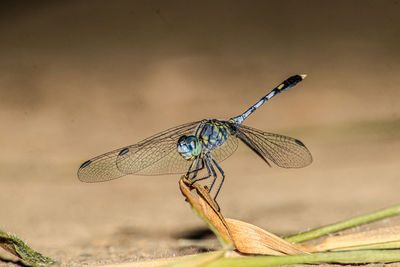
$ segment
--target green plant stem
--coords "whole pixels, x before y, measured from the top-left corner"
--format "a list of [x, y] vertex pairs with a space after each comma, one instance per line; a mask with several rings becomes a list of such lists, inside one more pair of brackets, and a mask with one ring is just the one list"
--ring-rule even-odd
[[220, 258], [202, 266], [213, 267], [222, 267], [227, 266], [231, 267], [242, 266], [271, 266], [276, 265], [299, 264], [329, 263], [343, 263], [348, 264], [352, 263], [356, 264], [365, 263], [387, 263], [400, 261], [400, 250], [366, 250], [362, 251], [336, 252], [329, 252], [297, 255], [285, 256], [258, 256], [235, 258]]
[[400, 241], [393, 241], [395, 242], [381, 243], [373, 244], [361, 246], [348, 247], [338, 248], [330, 250], [331, 251], [340, 251], [359, 250], [375, 250], [394, 249], [400, 249]]
[[400, 214], [400, 205], [395, 205], [390, 207], [383, 209], [364, 215], [352, 218], [335, 223], [298, 234], [285, 238], [286, 241], [293, 243], [298, 243], [313, 239], [329, 234], [353, 227], [368, 223], [382, 219]]
[[162, 265], [162, 266], [175, 267], [186, 267], [203, 266], [208, 263], [224, 257], [225, 251], [221, 250], [217, 251], [211, 252], [208, 252], [196, 255], [184, 256], [185, 258], [182, 260], [175, 261], [166, 265]]

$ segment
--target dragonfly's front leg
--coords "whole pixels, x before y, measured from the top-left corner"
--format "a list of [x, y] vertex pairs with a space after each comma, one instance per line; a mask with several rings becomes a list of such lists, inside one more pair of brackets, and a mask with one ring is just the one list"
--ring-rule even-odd
[[[220, 172], [222, 175], [222, 180], [220, 184], [217, 192], [216, 195], [218, 195], [220, 188], [221, 187], [225, 177], [223, 172], [216, 162], [210, 155], [207, 155], [203, 158], [201, 158], [202, 166], [201, 170], [202, 169], [204, 168], [204, 164], [206, 166], [208, 173], [209, 174], [205, 176], [200, 178], [196, 178], [197, 174], [196, 170], [194, 171], [194, 175], [190, 179], [193, 183], [210, 178], [212, 175], [213, 177], [210, 187], [206, 190], [210, 193], [218, 177], [212, 163], [211, 164], [210, 158], [217, 167]], [[216, 197], [215, 195], [214, 200]], [[199, 165], [199, 163], [196, 164]]]
[[[213, 187], [218, 177], [216, 172], [213, 166], [213, 162], [216, 165], [219, 171], [222, 175], [222, 180], [220, 184], [216, 193], [212, 199], [215, 204], [217, 211], [221, 210], [216, 200], [216, 198], [219, 192], [225, 177], [223, 172], [221, 168], [217, 165], [216, 161], [208, 154], [209, 155], [204, 155], [204, 157], [199, 157], [194, 160], [189, 168], [189, 169], [186, 175], [191, 185], [199, 181], [209, 179], [212, 175], [213, 179], [209, 188], [205, 188], [210, 195]], [[204, 169], [204, 165], [207, 169], [208, 174], [207, 175], [203, 177], [197, 178], [198, 171]], [[194, 166], [196, 166], [194, 170], [192, 170]], [[193, 174], [192, 178], [189, 174]], [[201, 162], [201, 166], [200, 168], [200, 164]]]
[[[200, 170], [204, 169], [204, 164], [203, 160], [199, 157], [196, 157], [193, 161], [188, 170], [186, 174], [189, 178], [191, 180], [195, 179], [199, 171], [202, 171]], [[196, 166], [194, 170], [192, 170], [192, 169], [195, 164]], [[190, 175], [193, 174], [193, 175], [191, 178]], [[201, 168], [200, 165], [200, 161], [201, 163]]]
[[[204, 162], [204, 158], [199, 158], [199, 162], [196, 164], [199, 165], [200, 160], [202, 165], [202, 166], [193, 171], [193, 177], [190, 178], [190, 179], [192, 182], [193, 183], [203, 180], [208, 179], [210, 176], [211, 178], [211, 171], [207, 163]], [[209, 174], [205, 176], [200, 178], [196, 178], [199, 171], [205, 168], [203, 167], [206, 166], [208, 173]]]

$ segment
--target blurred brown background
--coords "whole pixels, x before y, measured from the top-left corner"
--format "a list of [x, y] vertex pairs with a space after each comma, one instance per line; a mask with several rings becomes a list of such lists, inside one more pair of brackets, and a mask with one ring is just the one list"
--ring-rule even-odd
[[4, 1], [0, 3], [0, 227], [21, 237], [35, 248], [66, 263], [97, 263], [118, 262], [191, 253], [192, 249], [180, 247], [176, 237], [204, 226], [184, 202], [177, 185], [178, 176], [139, 177], [133, 176], [103, 184], [84, 184], [77, 181], [76, 170], [82, 162], [101, 153], [136, 142], [169, 127], [205, 118], [227, 119], [241, 113], [284, 79], [293, 74], [305, 73], [309, 75], [304, 82], [267, 103], [247, 120], [245, 124], [267, 131], [293, 136], [303, 141], [313, 153], [315, 163], [304, 169], [290, 170], [268, 167], [249, 150], [241, 146], [235, 154], [221, 165], [228, 176], [218, 199], [226, 216], [247, 221], [281, 235], [293, 233], [398, 203], [400, 140], [400, 75], [400, 1], [90, 1]]

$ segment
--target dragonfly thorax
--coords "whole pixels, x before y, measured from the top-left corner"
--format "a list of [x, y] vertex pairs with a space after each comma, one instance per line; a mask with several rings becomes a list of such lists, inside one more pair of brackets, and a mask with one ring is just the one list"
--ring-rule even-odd
[[177, 149], [179, 153], [183, 158], [187, 160], [191, 160], [196, 157], [199, 156], [202, 150], [202, 147], [197, 137], [193, 136], [189, 136], [183, 135], [185, 136], [180, 137], [177, 144]]
[[211, 120], [205, 120], [199, 127], [196, 132], [196, 135], [200, 141], [204, 154], [212, 151], [218, 147], [223, 145], [228, 138], [229, 138], [232, 133], [233, 129], [231, 123], [225, 121], [221, 121], [213, 119]]

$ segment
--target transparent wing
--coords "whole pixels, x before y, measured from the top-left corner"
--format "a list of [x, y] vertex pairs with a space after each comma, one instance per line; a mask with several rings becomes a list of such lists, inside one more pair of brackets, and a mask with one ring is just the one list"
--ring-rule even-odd
[[169, 129], [145, 140], [136, 145], [129, 146], [121, 150], [121, 152], [116, 159], [116, 165], [119, 171], [125, 174], [151, 175], [176, 174], [186, 172], [192, 162], [184, 159], [177, 151], [177, 143], [179, 138], [184, 135], [194, 135], [195, 132], [200, 122], [199, 121], [186, 124]]
[[312, 155], [303, 143], [296, 139], [282, 135], [264, 132], [244, 125], [237, 126], [236, 136], [240, 139], [256, 153], [268, 163], [268, 160], [274, 162], [277, 166], [285, 168], [300, 168], [309, 165], [312, 161]]
[[83, 163], [78, 170], [78, 177], [80, 181], [87, 182], [97, 182], [106, 181], [118, 178], [125, 175], [125, 174], [120, 171], [117, 167], [115, 162], [117, 157], [121, 150], [122, 149], [117, 149], [91, 159]]
[[84, 182], [98, 182], [112, 180], [128, 174], [152, 175], [174, 173], [181, 173], [186, 171], [191, 163], [181, 157], [177, 151], [177, 141], [183, 135], [191, 135], [195, 133], [196, 128], [200, 122], [192, 122], [172, 128], [166, 130], [150, 137], [136, 144], [115, 150], [96, 157], [89, 160], [82, 164], [78, 171], [78, 179]]
[[[158, 148], [159, 144], [153, 141], [149, 144], [147, 144], [141, 149], [134, 148], [125, 154], [121, 155], [117, 158], [117, 166], [119, 170], [127, 174], [150, 175], [177, 174], [187, 172], [192, 162], [190, 161], [184, 160], [177, 150], [177, 140], [183, 135], [194, 135], [197, 128], [200, 122], [195, 122], [194, 127], [185, 127], [181, 129], [177, 129], [166, 138], [162, 138], [163, 150]], [[220, 162], [224, 160], [234, 153], [238, 146], [238, 138], [230, 136], [225, 143], [212, 151], [211, 154], [216, 161]], [[138, 166], [142, 166], [142, 168], [138, 168]]]
[[220, 146], [216, 148], [210, 152], [211, 156], [218, 162], [220, 162], [226, 159], [232, 155], [236, 150], [238, 147], [238, 140], [236, 136], [232, 135], [233, 133], [231, 129], [235, 129], [231, 127], [236, 127], [232, 123], [225, 121], [220, 121], [224, 123], [227, 130], [231, 134], [229, 138]]

